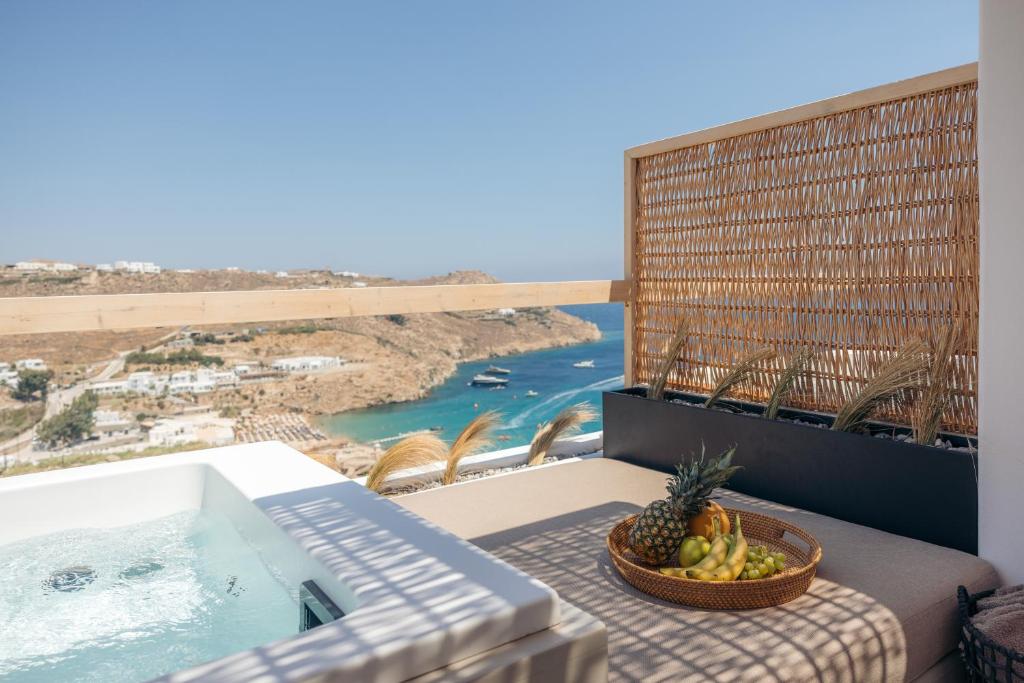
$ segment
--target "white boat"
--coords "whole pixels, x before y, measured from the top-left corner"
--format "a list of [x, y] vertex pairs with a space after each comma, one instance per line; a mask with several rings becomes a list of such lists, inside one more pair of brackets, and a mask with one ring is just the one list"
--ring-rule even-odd
[[593, 360], [585, 360], [573, 363], [573, 368], [595, 368], [595, 364]]
[[525, 395], [528, 397], [534, 397], [539, 396], [539, 392], [532, 390], [528, 390]]
[[510, 380], [483, 374], [476, 374], [473, 378], [470, 384], [474, 386], [499, 386], [507, 384]]
[[492, 365], [490, 365], [485, 371], [484, 369], [484, 374], [497, 375], [506, 375], [511, 374], [511, 370]]

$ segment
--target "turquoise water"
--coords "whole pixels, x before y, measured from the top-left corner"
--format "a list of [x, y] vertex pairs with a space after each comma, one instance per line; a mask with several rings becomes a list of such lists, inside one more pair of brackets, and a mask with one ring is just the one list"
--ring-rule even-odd
[[14, 683], [67, 681], [136, 683], [298, 633], [298, 599], [271, 572], [225, 516], [192, 511], [118, 529], [79, 529], [36, 537], [0, 547], [0, 614], [3, 620], [3, 636], [0, 640], [0, 679]]
[[[601, 392], [621, 387], [623, 383], [623, 312], [621, 304], [600, 304], [596, 305], [562, 307], [565, 311], [596, 323], [604, 335], [598, 342], [462, 364], [455, 375], [422, 400], [351, 411], [321, 419], [317, 424], [328, 433], [347, 436], [359, 441], [371, 441], [413, 431], [442, 427], [441, 437], [451, 440], [478, 412], [494, 409], [502, 413], [505, 422], [499, 434], [510, 437], [497, 446], [502, 447], [528, 443], [539, 424], [549, 420], [566, 406], [583, 401], [590, 402], [599, 414], [598, 419], [584, 427], [588, 431], [600, 429]], [[492, 364], [512, 371], [507, 389], [494, 391], [487, 388], [467, 386], [472, 377]], [[576, 369], [571, 364], [584, 360], [594, 360], [594, 369]], [[533, 398], [525, 396], [529, 389], [540, 394]]]

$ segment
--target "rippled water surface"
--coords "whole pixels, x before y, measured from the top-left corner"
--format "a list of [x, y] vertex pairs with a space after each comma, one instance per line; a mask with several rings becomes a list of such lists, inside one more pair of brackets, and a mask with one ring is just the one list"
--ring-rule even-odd
[[0, 613], [4, 629], [0, 644], [0, 680], [14, 682], [103, 681], [142, 681], [294, 634], [298, 629], [298, 601], [224, 516], [205, 512], [186, 512], [144, 523], [115, 529], [67, 531], [0, 546]]

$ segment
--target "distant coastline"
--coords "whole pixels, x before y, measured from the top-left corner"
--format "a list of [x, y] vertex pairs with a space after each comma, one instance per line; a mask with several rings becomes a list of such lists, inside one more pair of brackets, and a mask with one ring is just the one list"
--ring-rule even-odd
[[[499, 434], [506, 446], [525, 443], [532, 435], [537, 423], [548, 420], [562, 407], [586, 400], [599, 410], [601, 392], [621, 386], [623, 361], [622, 307], [618, 304], [567, 307], [564, 312], [597, 324], [602, 332], [600, 339], [502, 356], [501, 367], [511, 369], [509, 386], [501, 391], [467, 386], [472, 377], [492, 364], [489, 358], [467, 360], [457, 365], [450, 377], [418, 399], [365, 407], [317, 417], [314, 423], [327, 434], [365, 443], [389, 438], [402, 433], [440, 428], [442, 438], [453, 438], [458, 429], [480, 411], [495, 410], [503, 415], [504, 425]], [[581, 360], [595, 360], [593, 369], [575, 369], [572, 364]]]
[[[10, 336], [0, 339], [0, 362], [37, 357], [53, 372], [52, 384], [68, 394], [84, 391], [101, 381], [106, 386], [98, 408], [125, 434], [124, 445], [139, 449], [156, 424], [170, 420], [194, 430], [200, 442], [215, 432], [218, 444], [224, 439], [245, 440], [280, 439], [306, 449], [309, 444], [335, 445], [340, 439], [327, 439], [315, 431], [317, 417], [423, 399], [456, 375], [463, 364], [601, 340], [601, 331], [592, 323], [553, 307], [460, 312], [156, 329]], [[45, 296], [155, 292], [171, 292], [484, 283], [497, 281], [482, 272], [466, 271], [411, 282], [342, 271], [293, 271], [283, 275], [239, 270], [170, 271], [146, 262], [102, 269], [90, 268], [39, 270], [11, 267], [0, 270], [0, 290], [7, 296]], [[295, 357], [339, 359], [331, 367], [311, 370], [274, 371], [273, 363]], [[144, 390], [126, 389], [131, 374], [148, 373], [160, 383]], [[188, 374], [187, 387], [171, 395], [163, 388], [174, 374]], [[0, 397], [0, 413], [18, 410], [21, 406], [5, 392]]]

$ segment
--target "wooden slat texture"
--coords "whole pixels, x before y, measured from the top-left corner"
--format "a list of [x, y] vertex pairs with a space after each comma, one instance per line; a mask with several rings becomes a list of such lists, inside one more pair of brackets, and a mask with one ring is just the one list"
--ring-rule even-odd
[[[955, 399], [944, 417], [946, 429], [976, 434], [978, 270], [977, 82], [973, 65], [850, 96], [826, 107], [822, 103], [630, 150], [635, 156], [635, 207], [626, 208], [632, 219], [632, 370], [636, 383], [649, 382], [660, 353], [678, 321], [686, 318], [692, 334], [668, 386], [678, 389], [707, 392], [723, 369], [754, 348], [770, 345], [784, 357], [806, 347], [817, 354], [810, 377], [797, 387], [791, 405], [833, 413], [897, 349], [915, 337], [934, 342], [950, 324], [958, 328], [967, 344], [956, 361]], [[765, 401], [779, 363], [775, 362], [747, 388], [745, 398]], [[892, 404], [885, 417], [904, 424], [910, 421], [906, 408]]]
[[634, 159], [754, 132], [875, 105], [977, 80], [978, 66], [975, 62], [807, 104], [713, 127], [641, 145], [627, 150], [626, 154]]
[[[624, 277], [627, 282], [631, 281], [633, 268], [635, 229], [634, 211], [636, 203], [635, 188], [635, 173], [636, 161], [627, 153], [624, 158], [624, 244], [623, 248], [624, 260]], [[633, 355], [633, 335], [627, 333], [624, 337], [624, 385], [628, 387], [634, 384], [632, 359]], [[634, 326], [631, 299], [627, 296], [624, 308], [624, 330], [632, 330]]]
[[539, 283], [517, 283], [295, 290], [240, 291], [193, 293], [163, 293], [45, 297], [0, 298], [0, 335], [273, 321], [458, 311], [601, 303], [624, 301], [628, 293], [628, 283], [619, 280]]

